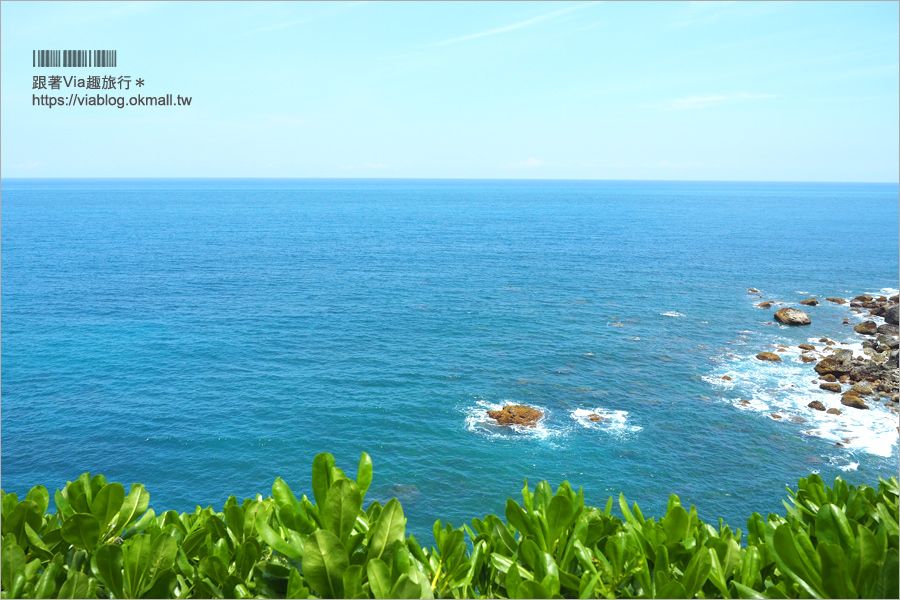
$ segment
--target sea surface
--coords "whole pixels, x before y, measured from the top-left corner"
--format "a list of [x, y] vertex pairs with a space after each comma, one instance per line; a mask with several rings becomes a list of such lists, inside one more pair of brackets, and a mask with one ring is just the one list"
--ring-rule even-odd
[[[871, 485], [898, 472], [897, 418], [876, 401], [869, 412], [845, 408], [840, 417], [805, 408], [812, 398], [839, 407], [837, 395], [817, 389], [812, 364], [799, 363], [796, 345], [824, 337], [860, 350], [862, 338], [851, 329], [862, 317], [823, 298], [898, 293], [898, 186], [894, 184], [400, 180], [18, 180], [2, 180], [2, 488], [21, 495], [38, 482], [52, 491], [86, 471], [148, 486], [152, 508], [184, 510], [269, 493], [276, 476], [309, 496], [313, 455], [327, 451], [352, 476], [361, 450], [373, 456], [376, 477], [366, 500], [400, 497], [412, 532], [429, 544], [431, 523], [438, 518], [457, 526], [488, 513], [503, 514], [506, 497], [519, 498], [523, 483], [570, 481], [595, 506], [622, 492], [648, 516], [663, 513], [670, 492], [697, 506], [701, 518], [744, 528], [751, 512], [783, 512], [784, 489], [813, 472]], [[484, 412], [514, 402], [540, 407], [546, 417], [535, 430], [512, 430], [491, 425]], [[755, 308], [763, 299], [792, 304], [813, 295], [823, 303], [807, 309], [814, 324], [794, 329], [772, 324], [774, 309]], [[789, 348], [780, 364], [762, 363], [753, 356], [781, 344]]]

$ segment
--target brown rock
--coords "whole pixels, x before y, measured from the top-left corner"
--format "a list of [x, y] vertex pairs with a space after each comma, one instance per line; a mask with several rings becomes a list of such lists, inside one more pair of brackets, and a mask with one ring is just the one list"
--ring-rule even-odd
[[875, 299], [876, 302], [882, 303], [886, 303], [888, 300], [888, 298], [887, 297], [882, 295]]
[[805, 354], [801, 354], [799, 358], [802, 362], [807, 363], [815, 362], [817, 359], [813, 356], [812, 356]]
[[807, 420], [802, 417], [798, 416], [792, 416], [790, 419], [791, 422], [796, 423], [805, 423], [806, 421]]
[[829, 341], [828, 338], [823, 337], [824, 338], [820, 338], [818, 341], [822, 343], [825, 343]]
[[814, 298], [810, 298], [800, 302], [801, 305], [812, 306], [816, 306], [820, 303]]
[[781, 357], [774, 353], [770, 352], [762, 352], [756, 355], [756, 357], [759, 360], [763, 361], [778, 362], [782, 361]]
[[827, 301], [838, 304], [845, 304], [846, 302], [847, 301], [841, 298], [829, 297], [830, 298], [826, 298]]
[[842, 391], [841, 384], [837, 383], [826, 382], [819, 385], [820, 389], [832, 392], [840, 393]]
[[856, 314], [860, 314], [863, 312], [859, 309], [857, 308], [853, 308], [849, 311]]
[[782, 419], [782, 416], [778, 414], [770, 414], [771, 418], [779, 420]]
[[843, 413], [838, 409], [834, 408], [828, 408], [826, 412], [827, 414], [840, 415]]
[[817, 400], [815, 400], [810, 402], [807, 406], [816, 410], [821, 411], [825, 411], [826, 409], [825, 405], [821, 402]]
[[746, 291], [749, 293], [759, 293], [759, 290], [754, 288], [750, 288]]
[[842, 395], [841, 400], [842, 405], [858, 409], [867, 410], [870, 408], [856, 395], [848, 391]]
[[742, 405], [747, 406], [751, 404], [750, 401], [749, 401], [745, 399], [739, 399], [739, 403]]
[[730, 376], [726, 375], [724, 376], [722, 376], [721, 379], [727, 381], [731, 381], [732, 379]]
[[847, 383], [851, 380], [850, 379], [849, 375], [845, 374], [844, 375], [840, 375], [837, 380], [841, 383]]
[[869, 383], [865, 382], [859, 382], [852, 387], [850, 391], [854, 392], [858, 396], [864, 396], [873, 395], [874, 391]]
[[873, 296], [863, 294], [853, 298], [854, 301], [863, 302], [869, 302], [873, 300]]
[[868, 335], [875, 335], [877, 332], [877, 324], [873, 321], [866, 321], [859, 324], [854, 327], [854, 331], [861, 334]]
[[772, 306], [772, 302], [768, 301], [764, 302], [763, 302], [756, 305], [759, 309], [760, 308], [766, 309], [771, 307]]
[[778, 310], [774, 314], [774, 318], [779, 322], [783, 324], [795, 326], [811, 324], [811, 320], [806, 313], [798, 309], [789, 307]]
[[606, 420], [605, 418], [598, 414], [594, 413], [587, 415], [588, 420], [592, 421], [593, 422], [601, 422]]
[[820, 377], [820, 380], [828, 382], [835, 382], [838, 380], [837, 379], [834, 375], [829, 373]]
[[810, 344], [801, 344], [797, 347], [803, 350], [815, 351], [815, 346], [814, 346]]
[[487, 411], [489, 416], [497, 421], [501, 425], [516, 425], [534, 427], [544, 414], [541, 411], [524, 405], [508, 405], [499, 410]]

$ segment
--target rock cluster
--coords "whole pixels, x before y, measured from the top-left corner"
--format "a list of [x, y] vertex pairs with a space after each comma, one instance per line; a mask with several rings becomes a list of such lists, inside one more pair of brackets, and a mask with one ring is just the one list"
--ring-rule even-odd
[[543, 415], [542, 411], [533, 408], [525, 405], [508, 405], [499, 410], [493, 410], [487, 411], [488, 416], [496, 420], [500, 425], [509, 426], [514, 425], [534, 427]]

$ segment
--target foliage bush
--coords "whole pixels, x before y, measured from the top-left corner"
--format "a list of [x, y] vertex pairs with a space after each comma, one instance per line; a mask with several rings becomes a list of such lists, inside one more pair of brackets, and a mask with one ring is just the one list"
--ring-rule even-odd
[[38, 485], [20, 502], [15, 494], [2, 493], [2, 598], [250, 598], [344, 597], [349, 598], [597, 598], [601, 597], [742, 598], [898, 597], [898, 481], [879, 479], [878, 489], [849, 485], [839, 478], [828, 488], [817, 474], [800, 480], [785, 516], [752, 514], [746, 537], [719, 522], [717, 528], [699, 520], [693, 506], [687, 511], [672, 494], [664, 517], [645, 519], [636, 503], [630, 507], [620, 494], [618, 505], [624, 520], [612, 514], [613, 498], [601, 509], [585, 505], [583, 492], [563, 482], [554, 493], [546, 482], [522, 489], [523, 503], [508, 499], [504, 519], [492, 514], [456, 529], [439, 521], [434, 526], [434, 545], [426, 549], [407, 533], [400, 501], [363, 503], [372, 478], [372, 460], [363, 452], [354, 482], [335, 466], [333, 456], [322, 453], [313, 459], [312, 499], [296, 497], [284, 480], [276, 479], [270, 498], [228, 499], [221, 512], [198, 508], [192, 513], [153, 512], [145, 486], [133, 484], [127, 496], [123, 485], [85, 474], [54, 493], [55, 513], [48, 513], [49, 492]]

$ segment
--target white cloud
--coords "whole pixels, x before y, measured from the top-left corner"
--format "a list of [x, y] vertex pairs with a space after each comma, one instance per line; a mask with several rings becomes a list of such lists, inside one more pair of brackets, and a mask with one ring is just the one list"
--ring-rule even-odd
[[777, 95], [769, 94], [755, 94], [744, 92], [731, 93], [733, 94], [698, 96], [690, 96], [682, 98], [671, 99], [663, 102], [660, 107], [666, 110], [689, 110], [705, 108], [729, 102], [744, 100], [765, 99], [778, 97]]
[[598, 4], [598, 2], [590, 2], [564, 8], [520, 22], [497, 28], [477, 33], [449, 39], [426, 45], [430, 47], [445, 46], [475, 39], [504, 33], [539, 23], [546, 20]]
[[513, 162], [506, 164], [507, 168], [521, 169], [526, 168], [535, 168], [541, 166], [544, 162], [536, 157], [532, 157], [526, 160], [517, 162]]

